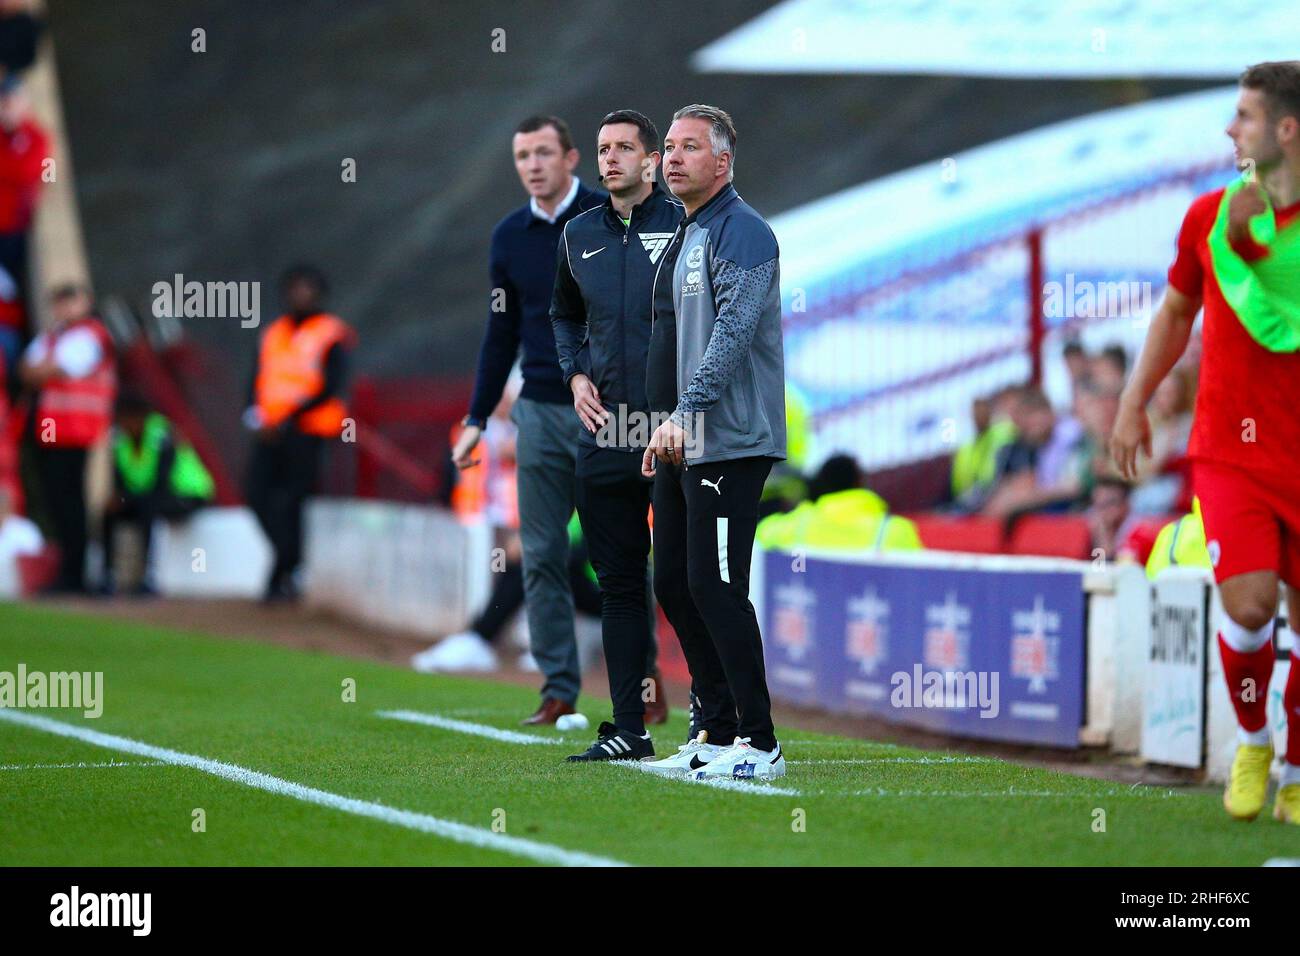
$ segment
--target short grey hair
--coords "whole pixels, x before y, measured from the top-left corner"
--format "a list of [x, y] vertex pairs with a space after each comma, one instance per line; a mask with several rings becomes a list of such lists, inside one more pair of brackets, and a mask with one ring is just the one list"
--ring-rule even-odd
[[720, 108], [703, 104], [692, 104], [679, 109], [673, 116], [674, 121], [683, 118], [700, 118], [710, 123], [710, 142], [714, 156], [726, 151], [730, 153], [731, 159], [729, 166], [728, 181], [734, 178], [734, 164], [737, 134], [733, 120], [728, 113]]

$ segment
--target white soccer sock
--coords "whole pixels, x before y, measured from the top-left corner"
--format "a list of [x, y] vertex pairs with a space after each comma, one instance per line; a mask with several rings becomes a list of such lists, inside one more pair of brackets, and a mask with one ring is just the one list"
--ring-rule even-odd
[[1300, 766], [1285, 761], [1282, 766], [1279, 786], [1285, 786], [1293, 784], [1300, 784]]
[[1269, 729], [1267, 725], [1254, 732], [1248, 731], [1238, 725], [1237, 734], [1239, 744], [1246, 744], [1258, 746], [1270, 745], [1271, 739]]
[[1225, 642], [1231, 649], [1243, 654], [1250, 654], [1257, 651], [1270, 641], [1272, 637], [1274, 624], [1271, 620], [1258, 630], [1248, 630], [1225, 615], [1221, 629], [1221, 633]]

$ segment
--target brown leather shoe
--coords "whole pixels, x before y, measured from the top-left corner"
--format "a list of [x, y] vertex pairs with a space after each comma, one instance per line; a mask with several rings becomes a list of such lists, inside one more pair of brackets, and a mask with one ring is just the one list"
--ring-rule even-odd
[[668, 719], [668, 705], [665, 686], [660, 673], [657, 669], [648, 677], [654, 682], [654, 697], [645, 703], [644, 721], [646, 725], [656, 725], [665, 724]]
[[538, 710], [521, 722], [522, 725], [553, 725], [560, 716], [575, 713], [575, 708], [571, 704], [555, 698], [543, 698]]

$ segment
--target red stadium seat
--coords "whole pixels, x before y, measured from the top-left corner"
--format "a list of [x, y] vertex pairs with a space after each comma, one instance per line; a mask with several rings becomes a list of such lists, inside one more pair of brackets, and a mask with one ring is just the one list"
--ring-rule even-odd
[[21, 591], [24, 596], [33, 596], [54, 583], [58, 576], [60, 561], [60, 551], [57, 545], [48, 542], [41, 551], [33, 555], [19, 555], [16, 559]]
[[1017, 521], [1011, 531], [1008, 551], [1013, 554], [1024, 555], [1035, 555], [1081, 559], [1091, 557], [1091, 532], [1084, 517], [1061, 515], [1030, 515], [1024, 516]]
[[959, 517], [929, 514], [909, 514], [909, 518], [914, 522], [923, 545], [927, 549], [989, 554], [1002, 553], [1004, 541], [1003, 523], [997, 519], [975, 516]]

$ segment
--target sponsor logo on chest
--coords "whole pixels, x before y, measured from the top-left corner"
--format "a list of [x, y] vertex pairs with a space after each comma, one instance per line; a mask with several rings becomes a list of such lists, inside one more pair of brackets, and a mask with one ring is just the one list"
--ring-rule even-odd
[[683, 271], [683, 280], [680, 290], [681, 298], [700, 295], [704, 292], [703, 270], [704, 254], [704, 247], [702, 243], [690, 248], [685, 257]]

